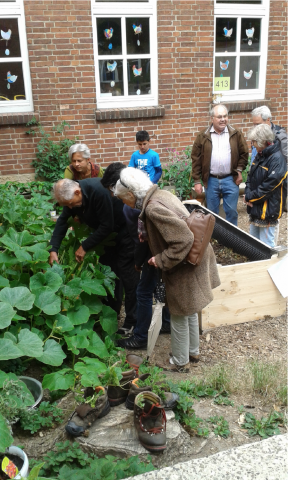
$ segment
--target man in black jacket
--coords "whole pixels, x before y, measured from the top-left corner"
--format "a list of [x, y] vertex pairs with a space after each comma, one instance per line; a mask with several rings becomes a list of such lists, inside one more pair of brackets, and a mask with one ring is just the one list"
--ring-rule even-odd
[[[101, 263], [110, 266], [123, 283], [125, 294], [126, 323], [132, 327], [136, 322], [136, 289], [139, 277], [134, 268], [133, 244], [127, 229], [123, 211], [123, 203], [116, 198], [111, 197], [110, 193], [102, 185], [99, 178], [91, 178], [76, 182], [68, 179], [59, 180], [54, 186], [54, 196], [58, 203], [64, 207], [62, 212], [58, 219], [50, 242], [51, 246], [49, 263], [58, 262], [58, 251], [68, 228], [67, 222], [70, 217], [77, 218], [79, 222], [87, 225], [94, 231], [83, 242], [75, 253], [76, 262], [82, 262], [88, 250], [92, 249], [113, 232], [117, 233], [115, 247], [105, 247], [106, 252], [100, 259]], [[115, 295], [117, 300], [113, 302], [111, 297], [109, 305], [119, 313], [122, 301], [120, 293], [119, 282], [116, 282]]]

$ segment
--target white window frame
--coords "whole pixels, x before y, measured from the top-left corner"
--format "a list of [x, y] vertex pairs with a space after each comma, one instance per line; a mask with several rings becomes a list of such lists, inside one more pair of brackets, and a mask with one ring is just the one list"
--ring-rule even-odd
[[[219, 4], [214, 0], [214, 51], [213, 74], [213, 94], [217, 95], [222, 94], [221, 101], [241, 101], [265, 99], [266, 76], [267, 64], [268, 42], [269, 14], [270, 0], [262, 0], [262, 4]], [[214, 91], [215, 63], [217, 57], [223, 57], [223, 52], [216, 54], [216, 22], [217, 18], [237, 18], [237, 28], [236, 51], [225, 53], [225, 57], [236, 57], [235, 80], [235, 86], [239, 85], [240, 56], [260, 56], [259, 67], [259, 89], [241, 90], [238, 89], [226, 91]], [[241, 18], [251, 18], [261, 18], [261, 37], [260, 42], [261, 48], [261, 52], [240, 52], [241, 30]]]
[[0, 101], [0, 113], [27, 113], [33, 111], [33, 103], [31, 82], [29, 62], [26, 32], [25, 16], [24, 9], [24, 0], [16, 0], [15, 2], [9, 1], [0, 3], [0, 14], [1, 18], [14, 18], [18, 19], [18, 25], [19, 37], [21, 52], [21, 57], [8, 57], [0, 59], [0, 63], [5, 63], [9, 60], [9, 63], [18, 62], [22, 63], [23, 78], [24, 82], [25, 94], [26, 100], [20, 100]]
[[[104, 2], [91, 0], [93, 31], [94, 57], [95, 61], [96, 99], [98, 109], [154, 106], [158, 105], [158, 66], [157, 43], [157, 0], [148, 0], [148, 2]], [[123, 60], [123, 76], [124, 96], [101, 97], [100, 90], [99, 60], [111, 60], [111, 56], [98, 55], [97, 34], [97, 29], [96, 18], [106, 18], [108, 16], [115, 18], [121, 17], [122, 47], [122, 55], [114, 55], [112, 60]], [[135, 54], [131, 55], [126, 53], [126, 29], [125, 18], [130, 17], [135, 17], [135, 15], [143, 17], [149, 17], [150, 21], [149, 27], [150, 33], [150, 54]], [[151, 94], [145, 95], [128, 95], [127, 60], [137, 58], [142, 59], [150, 58], [150, 70]]]

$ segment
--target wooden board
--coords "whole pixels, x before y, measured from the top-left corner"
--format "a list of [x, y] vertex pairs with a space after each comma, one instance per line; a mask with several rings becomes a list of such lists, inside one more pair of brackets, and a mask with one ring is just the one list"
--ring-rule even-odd
[[218, 265], [218, 269], [221, 281], [221, 285], [213, 290], [214, 300], [206, 307], [202, 311], [202, 328], [205, 329], [217, 327], [221, 325], [228, 325], [246, 322], [264, 318], [265, 315], [276, 316], [282, 315], [286, 309], [286, 301], [281, 295], [271, 278], [267, 270], [271, 266], [281, 260], [276, 254], [271, 259], [267, 260], [224, 266]]

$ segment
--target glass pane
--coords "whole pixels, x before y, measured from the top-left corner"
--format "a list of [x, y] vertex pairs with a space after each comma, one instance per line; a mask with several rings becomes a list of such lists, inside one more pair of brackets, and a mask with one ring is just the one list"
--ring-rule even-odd
[[128, 82], [128, 95], [144, 95], [151, 94], [150, 66], [150, 59], [140, 59], [136, 60], [127, 60]]
[[11, 56], [9, 57], [21, 57], [20, 43], [19, 39], [18, 24], [18, 20], [15, 18], [12, 19], [8, 18], [0, 18], [0, 58]]
[[149, 18], [144, 18], [134, 17], [132, 18], [126, 18], [126, 26], [127, 48], [127, 54], [150, 54], [149, 27]]
[[215, 57], [215, 65], [214, 76], [217, 77], [230, 78], [230, 90], [234, 90], [235, 88], [235, 73], [236, 57], [217, 57], [219, 56]]
[[249, 56], [247, 57], [240, 57], [240, 61], [239, 84], [239, 89], [255, 89], [259, 88], [259, 57]]
[[236, 33], [237, 18], [216, 18], [216, 52], [236, 52]]
[[121, 27], [121, 18], [97, 18], [97, 30], [98, 52], [99, 55], [117, 55], [122, 54]]
[[123, 61], [118, 59], [117, 61], [113, 60], [103, 60], [99, 61], [100, 88], [101, 97], [110, 96], [120, 96], [124, 94], [123, 85]]
[[246, 18], [242, 18], [241, 23], [241, 52], [259, 52], [261, 47], [260, 45], [261, 19]]
[[6, 62], [4, 63], [0, 63], [0, 100], [4, 102], [8, 100], [25, 100], [25, 92], [22, 67], [22, 62]]

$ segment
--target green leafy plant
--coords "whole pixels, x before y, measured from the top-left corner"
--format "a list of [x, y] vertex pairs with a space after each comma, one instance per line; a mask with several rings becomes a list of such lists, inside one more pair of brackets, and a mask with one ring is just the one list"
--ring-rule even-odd
[[213, 432], [217, 435], [226, 438], [230, 435], [229, 425], [227, 421], [225, 420], [223, 416], [212, 416], [207, 419], [207, 422], [210, 422], [213, 426]]
[[147, 378], [143, 380], [139, 379], [136, 384], [141, 388], [148, 386], [150, 387], [152, 392], [159, 396], [163, 400], [165, 400], [165, 391], [168, 392], [169, 390], [169, 386], [166, 380], [166, 376], [163, 372], [163, 369], [156, 366], [150, 366], [147, 362], [143, 362], [139, 368], [139, 375], [148, 374]]
[[253, 436], [258, 435], [264, 438], [271, 436], [280, 434], [279, 425], [285, 426], [286, 421], [283, 414], [273, 411], [267, 418], [263, 417], [259, 420], [256, 419], [254, 415], [248, 412], [245, 415], [245, 421], [242, 425], [242, 428], [246, 429], [249, 435], [249, 436]]
[[36, 134], [41, 137], [37, 146], [37, 150], [36, 159], [32, 161], [32, 165], [35, 169], [35, 174], [36, 178], [45, 180], [53, 183], [63, 177], [64, 171], [69, 164], [68, 149], [77, 141], [67, 138], [66, 133], [66, 127], [70, 128], [70, 126], [65, 120], [51, 130], [54, 132], [54, 139], [51, 141], [51, 135], [47, 133], [41, 124], [33, 117], [33, 119], [25, 125], [30, 127], [26, 134], [35, 136]]
[[27, 411], [27, 407], [33, 405], [34, 401], [34, 398], [26, 386], [22, 381], [18, 380], [16, 376], [12, 373], [6, 374], [0, 371], [0, 413], [6, 420], [10, 424], [14, 423]]
[[30, 431], [33, 434], [40, 430], [42, 428], [49, 428], [53, 427], [57, 423], [61, 423], [63, 416], [63, 411], [54, 404], [50, 404], [49, 402], [42, 402], [38, 408], [39, 409], [27, 410], [21, 414], [20, 423], [22, 429]]
[[163, 164], [163, 171], [161, 179], [159, 183], [159, 186], [162, 190], [164, 186], [174, 186], [177, 196], [181, 197], [183, 200], [189, 198], [190, 198], [191, 190], [194, 184], [191, 174], [192, 170], [191, 151], [192, 148], [189, 146], [178, 153], [175, 149], [167, 149], [168, 156], [168, 160], [166, 164]]
[[216, 404], [230, 406], [234, 407], [234, 402], [232, 401], [228, 398], [222, 395], [221, 395], [214, 397], [214, 403]]

